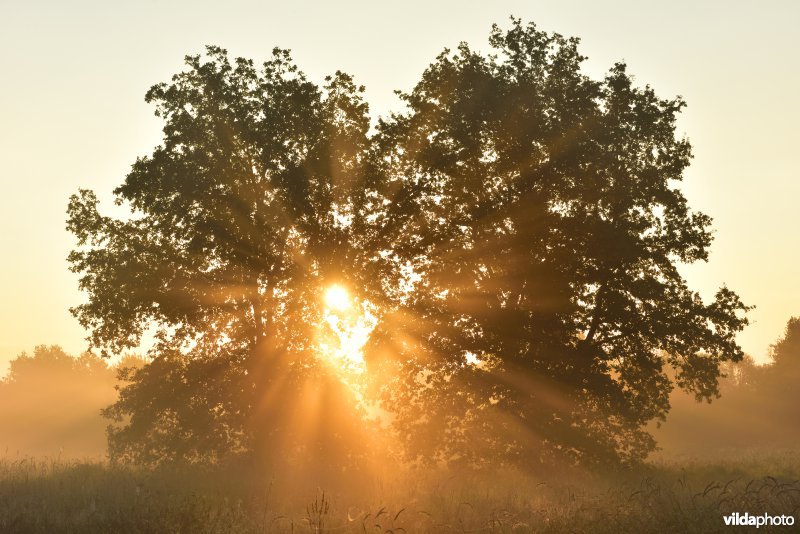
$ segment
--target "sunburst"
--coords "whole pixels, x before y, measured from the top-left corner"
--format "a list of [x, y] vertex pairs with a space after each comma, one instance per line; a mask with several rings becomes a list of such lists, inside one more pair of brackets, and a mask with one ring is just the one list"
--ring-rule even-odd
[[333, 285], [324, 290], [324, 306], [323, 317], [325, 326], [319, 347], [321, 356], [338, 370], [344, 373], [362, 373], [365, 369], [363, 350], [377, 321], [374, 311], [368, 302], [360, 302], [353, 298], [347, 289], [340, 285]]

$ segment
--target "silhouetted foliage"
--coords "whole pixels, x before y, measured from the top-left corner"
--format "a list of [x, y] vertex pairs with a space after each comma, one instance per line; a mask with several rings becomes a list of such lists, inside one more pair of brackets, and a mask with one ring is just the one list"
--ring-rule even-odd
[[771, 427], [759, 437], [766, 445], [796, 448], [800, 438], [800, 389], [798, 385], [800, 381], [800, 317], [793, 317], [788, 320], [783, 336], [770, 347], [771, 363], [754, 370], [748, 384], [755, 397], [751, 410], [756, 412], [753, 419], [759, 418]]
[[[287, 52], [278, 49], [260, 69], [240, 58], [232, 66], [223, 50], [209, 46], [207, 57], [186, 57], [189, 70], [174, 77], [172, 83], [153, 86], [146, 96], [164, 120], [164, 142], [151, 156], [139, 158], [115, 195], [131, 209], [132, 217], [124, 222], [99, 215], [95, 194], [84, 190], [70, 200], [68, 226], [83, 247], [70, 254], [73, 271], [83, 273], [80, 283], [91, 299], [72, 311], [91, 332], [91, 343], [105, 354], [137, 345], [146, 326], [158, 325], [153, 364], [127, 377], [133, 382], [108, 414], [124, 425], [111, 433], [111, 456], [142, 461], [215, 459], [232, 452], [253, 450], [283, 460], [302, 449], [319, 452], [338, 447], [348, 430], [343, 419], [359, 420], [354, 402], [327, 403], [320, 397], [310, 407], [307, 392], [327, 383], [326, 395], [347, 399], [343, 384], [330, 380], [314, 353], [313, 324], [319, 323], [322, 284], [335, 278], [366, 289], [368, 271], [351, 267], [367, 265], [374, 251], [360, 246], [359, 231], [368, 212], [365, 168], [369, 144], [367, 107], [349, 76], [337, 72], [321, 90], [294, 67]], [[299, 427], [296, 412], [342, 427], [319, 436], [310, 431], [292, 437]], [[353, 215], [352, 225], [339, 224], [339, 215]]]
[[[787, 323], [783, 335], [776, 343], [772, 345], [770, 350], [771, 364], [762, 369], [762, 376], [757, 379], [757, 387], [762, 388], [763, 394], [769, 392], [772, 396], [779, 398], [781, 402], [796, 409], [800, 409], [800, 390], [797, 383], [800, 379], [800, 317], [791, 317]], [[800, 418], [800, 411], [797, 418], [791, 418], [796, 421]]]
[[[136, 346], [146, 327], [155, 323], [159, 338], [151, 365], [125, 378], [133, 381], [108, 413], [122, 423], [110, 436], [113, 456], [141, 461], [217, 459], [234, 451], [262, 453], [277, 459], [353, 456], [362, 415], [357, 401], [317, 357], [313, 328], [322, 321], [320, 292], [333, 281], [343, 283], [380, 312], [366, 355], [371, 392], [391, 414], [392, 430], [411, 460], [532, 466], [558, 458], [574, 462], [635, 461], [652, 449], [654, 441], [642, 426], [665, 415], [672, 384], [665, 370], [673, 367], [678, 385], [704, 399], [716, 394], [720, 362], [743, 358], [734, 336], [748, 322], [739, 313], [747, 309], [733, 292], [723, 287], [709, 305], [687, 287], [675, 265], [707, 259], [710, 217], [690, 210], [677, 185], [690, 159], [689, 141], [675, 137], [675, 118], [684, 102], [658, 99], [650, 88], [635, 87], [623, 64], [616, 64], [600, 82], [581, 74], [577, 40], [548, 34], [514, 20], [509, 32], [494, 28], [489, 40], [497, 55], [483, 56], [464, 44], [439, 56], [404, 100], [408, 110], [381, 121], [370, 136], [367, 108], [350, 76], [337, 72], [321, 89], [306, 79], [280, 49], [259, 69], [243, 58], [230, 63], [224, 50], [210, 46], [207, 56], [187, 56], [188, 69], [146, 95], [165, 122], [163, 144], [137, 162], [115, 195], [132, 213], [126, 221], [99, 215], [95, 194], [84, 190], [70, 200], [68, 226], [80, 243], [69, 259], [90, 299], [73, 310], [104, 354]], [[316, 413], [314, 440], [297, 428], [307, 413]]]
[[[689, 142], [675, 137], [675, 117], [684, 102], [658, 99], [650, 88], [635, 88], [623, 64], [616, 64], [600, 82], [581, 74], [577, 40], [547, 34], [516, 20], [508, 33], [495, 27], [489, 40], [497, 55], [485, 57], [462, 44], [455, 53], [441, 54], [410, 93], [402, 95], [410, 110], [381, 124], [378, 140], [383, 151], [384, 171], [398, 186], [397, 207], [381, 230], [401, 263], [410, 261], [423, 279], [375, 338], [382, 349], [378, 361], [396, 360], [385, 393], [415, 454], [476, 464], [494, 460], [533, 465], [555, 455], [573, 461], [638, 460], [654, 445], [642, 425], [665, 415], [672, 386], [664, 368], [674, 367], [677, 385], [704, 398], [715, 395], [720, 362], [743, 358], [734, 336], [747, 322], [736, 313], [747, 309], [733, 292], [723, 287], [709, 305], [688, 289], [675, 265], [707, 259], [710, 217], [690, 210], [677, 185], [690, 159]], [[481, 363], [467, 364], [467, 355]]]

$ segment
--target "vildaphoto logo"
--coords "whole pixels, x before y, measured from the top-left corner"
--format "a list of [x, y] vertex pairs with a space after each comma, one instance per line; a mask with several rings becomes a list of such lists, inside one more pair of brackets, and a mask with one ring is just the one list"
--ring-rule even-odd
[[762, 526], [791, 526], [795, 524], [795, 518], [791, 515], [780, 515], [772, 516], [766, 513], [762, 515], [752, 515], [748, 513], [741, 514], [737, 512], [723, 517], [726, 526], [754, 526], [758, 528]]

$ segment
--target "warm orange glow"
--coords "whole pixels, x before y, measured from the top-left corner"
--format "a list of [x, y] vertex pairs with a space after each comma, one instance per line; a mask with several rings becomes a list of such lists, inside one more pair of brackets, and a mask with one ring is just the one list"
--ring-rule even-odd
[[343, 311], [349, 309], [351, 306], [351, 299], [346, 289], [338, 285], [333, 285], [326, 291], [325, 298], [326, 305], [330, 310], [339, 311]]
[[333, 364], [341, 371], [349, 373], [360, 373], [364, 371], [364, 365], [363, 348], [367, 342], [376, 322], [376, 316], [370, 312], [369, 304], [364, 302], [357, 305], [355, 301], [344, 287], [337, 285], [333, 285], [326, 290], [324, 296], [325, 307], [323, 315], [324, 322], [327, 326], [319, 346], [321, 355], [329, 362]]

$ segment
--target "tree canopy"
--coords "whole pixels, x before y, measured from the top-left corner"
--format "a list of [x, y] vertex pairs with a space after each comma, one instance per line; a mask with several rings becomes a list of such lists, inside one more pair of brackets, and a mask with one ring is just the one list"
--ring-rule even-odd
[[[233, 453], [354, 457], [370, 403], [380, 406], [408, 461], [533, 466], [556, 459], [585, 463], [640, 460], [655, 445], [643, 425], [666, 415], [673, 368], [677, 385], [705, 399], [716, 395], [720, 362], [743, 358], [734, 336], [748, 323], [738, 296], [723, 286], [709, 304], [687, 287], [677, 265], [706, 260], [711, 239], [710, 217], [690, 209], [678, 185], [691, 157], [689, 142], [674, 133], [682, 99], [659, 99], [650, 87], [636, 87], [624, 64], [615, 64], [601, 81], [582, 73], [578, 42], [513, 19], [510, 29], [492, 28], [488, 57], [463, 44], [438, 56], [409, 93], [400, 93], [407, 108], [370, 126], [368, 107], [352, 77], [337, 71], [321, 88], [306, 78], [282, 49], [260, 67], [215, 47], [186, 59], [187, 69], [146, 94], [164, 123], [163, 143], [137, 161], [114, 195], [131, 213], [122, 220], [101, 215], [94, 192], [82, 190], [70, 199], [67, 224], [80, 245], [68, 258], [89, 299], [72, 310], [104, 356], [136, 346], [148, 327], [157, 330], [152, 363], [126, 377], [131, 382], [109, 413], [118, 420], [110, 445], [116, 457], [144, 461], [217, 459]], [[363, 350], [365, 373], [345, 380], [320, 359], [320, 337], [327, 327], [322, 294], [333, 283], [348, 288], [360, 310], [369, 308], [377, 319]]]

